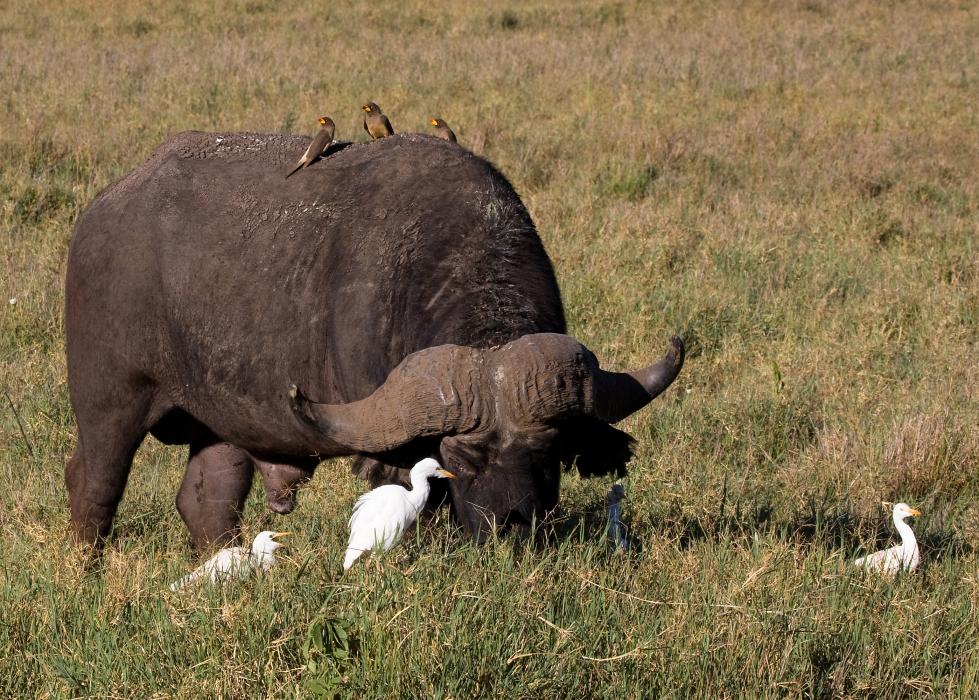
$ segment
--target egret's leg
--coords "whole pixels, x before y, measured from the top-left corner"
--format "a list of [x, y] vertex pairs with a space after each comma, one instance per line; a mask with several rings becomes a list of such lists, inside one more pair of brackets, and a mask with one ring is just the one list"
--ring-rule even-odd
[[255, 463], [246, 451], [224, 442], [202, 442], [192, 444], [184, 477], [177, 499], [178, 510], [190, 532], [196, 546], [203, 548], [226, 544], [239, 536], [241, 514], [251, 485]]

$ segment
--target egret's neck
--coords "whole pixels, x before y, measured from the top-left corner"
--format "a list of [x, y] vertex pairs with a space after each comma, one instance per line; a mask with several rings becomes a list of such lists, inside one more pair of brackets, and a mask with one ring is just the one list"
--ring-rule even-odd
[[430, 490], [430, 485], [427, 477], [420, 474], [412, 474], [410, 478], [412, 488], [408, 495], [409, 500], [418, 508], [422, 508], [427, 500]]
[[257, 542], [253, 544], [251, 551], [252, 560], [255, 565], [261, 567], [266, 570], [273, 565], [275, 560], [274, 551], [274, 545], [270, 549], [269, 542]]
[[262, 548], [253, 548], [252, 552], [253, 564], [267, 571], [275, 562], [275, 558], [274, 553]]
[[901, 538], [903, 550], [912, 551], [916, 546], [916, 539], [912, 528], [905, 522], [903, 518], [894, 517], [894, 524]]

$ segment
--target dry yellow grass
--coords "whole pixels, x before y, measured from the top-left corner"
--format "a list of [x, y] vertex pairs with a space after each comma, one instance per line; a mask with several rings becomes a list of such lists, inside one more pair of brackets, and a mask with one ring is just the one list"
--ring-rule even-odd
[[[979, 253], [975, 95], [979, 93], [979, 8], [973, 3], [742, 3], [544, 2], [491, 6], [478, 3], [288, 4], [257, 0], [142, 4], [10, 0], [0, 5], [0, 244], [0, 383], [9, 396], [0, 407], [0, 587], [0, 689], [5, 696], [297, 697], [310, 674], [301, 643], [321, 604], [360, 641], [353, 659], [335, 666], [343, 693], [376, 696], [630, 697], [638, 688], [652, 696], [973, 696], [979, 684], [977, 652], [979, 498]], [[446, 118], [463, 144], [494, 161], [522, 193], [558, 270], [572, 331], [609, 366], [633, 365], [659, 352], [670, 332], [682, 332], [692, 352], [676, 387], [625, 425], [640, 441], [625, 502], [639, 551], [627, 558], [609, 558], [601, 537], [605, 484], [567, 480], [557, 543], [543, 550], [508, 541], [473, 549], [437, 523], [383, 569], [340, 584], [335, 580], [345, 517], [358, 489], [341, 464], [322, 467], [288, 524], [300, 532], [292, 560], [264, 582], [184, 600], [160, 592], [193, 557], [173, 504], [184, 455], [151, 442], [141, 450], [108, 552], [98, 564], [84, 561], [69, 547], [62, 469], [74, 439], [66, 388], [61, 319], [65, 254], [73, 216], [103, 187], [143, 160], [168, 135], [187, 129], [313, 132], [318, 114], [332, 114], [341, 138], [362, 139], [360, 103], [377, 100], [399, 131], [425, 130], [432, 114]], [[917, 526], [928, 564], [921, 576], [887, 584], [845, 575], [843, 561], [890, 536], [881, 499], [908, 500], [926, 511]], [[256, 493], [245, 518], [252, 533], [271, 521]]]

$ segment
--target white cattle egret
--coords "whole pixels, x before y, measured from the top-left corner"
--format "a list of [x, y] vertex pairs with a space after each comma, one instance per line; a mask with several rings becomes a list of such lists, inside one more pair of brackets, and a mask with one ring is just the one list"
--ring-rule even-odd
[[425, 505], [430, 491], [429, 478], [455, 478], [453, 474], [440, 468], [438, 462], [430, 457], [417, 463], [410, 471], [411, 491], [397, 484], [383, 485], [364, 494], [356, 501], [349, 523], [350, 535], [343, 565], [345, 571], [365, 552], [376, 549], [385, 551], [391, 549], [401, 538], [406, 529], [413, 523]]
[[921, 512], [905, 503], [896, 503], [893, 508], [893, 522], [901, 538], [901, 544], [854, 560], [853, 565], [867, 570], [890, 575], [894, 575], [900, 571], [913, 571], [920, 565], [920, 554], [914, 533], [910, 526], [904, 522], [905, 518], [912, 516], [919, 516]]
[[284, 544], [275, 540], [291, 533], [283, 532], [262, 531], [254, 540], [251, 549], [239, 546], [222, 549], [192, 573], [171, 584], [170, 589], [174, 591], [180, 590], [205, 578], [212, 584], [220, 584], [226, 581], [246, 578], [257, 570], [268, 571], [275, 562], [274, 552]]

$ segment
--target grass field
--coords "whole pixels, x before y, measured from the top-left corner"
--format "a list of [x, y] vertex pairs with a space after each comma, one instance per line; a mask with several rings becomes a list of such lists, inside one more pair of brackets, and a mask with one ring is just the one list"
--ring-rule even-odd
[[[0, 384], [0, 696], [53, 698], [340, 697], [976, 697], [979, 693], [979, 150], [979, 6], [971, 2], [644, 3], [630, 2], [303, 4], [252, 0], [139, 4], [8, 0], [0, 3]], [[343, 462], [324, 464], [286, 520], [268, 513], [257, 487], [244, 520], [248, 535], [272, 525], [295, 531], [288, 561], [258, 581], [178, 597], [165, 587], [197, 561], [174, 505], [185, 453], [149, 440], [141, 449], [105, 555], [90, 561], [70, 543], [62, 467], [75, 442], [66, 384], [62, 320], [65, 261], [72, 220], [99, 190], [138, 164], [169, 134], [189, 129], [312, 132], [319, 112], [333, 114], [340, 139], [362, 139], [360, 104], [377, 100], [399, 131], [425, 131], [429, 115], [444, 116], [465, 145], [496, 163], [523, 196], [558, 271], [572, 332], [612, 368], [637, 364], [662, 352], [673, 331], [688, 340], [689, 360], [675, 386], [624, 425], [638, 440], [624, 506], [637, 547], [625, 556], [609, 551], [603, 535], [606, 480], [566, 479], [550, 545], [511, 538], [474, 547], [440, 515], [384, 561], [338, 576], [349, 508], [361, 489]], [[847, 571], [848, 559], [893, 537], [882, 500], [905, 500], [925, 511], [915, 524], [926, 563], [918, 573], [888, 582]]]

